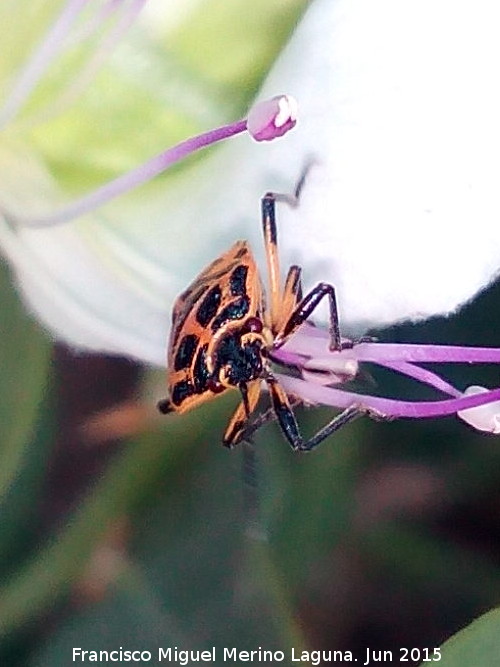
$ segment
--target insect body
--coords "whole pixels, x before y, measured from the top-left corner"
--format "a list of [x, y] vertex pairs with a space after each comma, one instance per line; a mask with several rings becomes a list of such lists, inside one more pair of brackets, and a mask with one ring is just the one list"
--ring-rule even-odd
[[238, 389], [243, 399], [231, 419], [223, 437], [223, 444], [230, 447], [244, 439], [249, 418], [255, 409], [260, 395], [262, 381], [267, 382], [275, 415], [286, 438], [294, 449], [309, 451], [341, 425], [359, 413], [356, 409], [349, 409], [339, 415], [307, 442], [301, 437], [288, 397], [272, 374], [273, 351], [283, 344], [308, 317], [325, 296], [329, 299], [331, 350], [341, 350], [341, 344], [334, 287], [326, 283], [320, 283], [303, 298], [300, 267], [291, 265], [283, 288], [281, 287], [275, 216], [275, 201], [286, 197], [269, 193], [262, 198], [262, 220], [269, 278], [269, 302], [267, 306], [257, 266], [247, 243], [241, 240], [208, 266], [177, 299], [174, 305], [168, 352], [168, 386], [170, 398], [160, 402], [158, 406], [161, 412], [185, 412], [229, 389]]

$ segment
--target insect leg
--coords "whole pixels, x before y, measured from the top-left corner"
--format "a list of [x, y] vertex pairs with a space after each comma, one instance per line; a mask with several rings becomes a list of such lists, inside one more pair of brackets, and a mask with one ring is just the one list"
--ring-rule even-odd
[[324, 297], [327, 296], [329, 301], [330, 320], [329, 324], [330, 342], [330, 350], [342, 350], [342, 345], [339, 324], [337, 305], [334, 287], [327, 283], [319, 283], [316, 287], [311, 290], [301, 301], [292, 313], [277, 337], [281, 345], [312, 313]]
[[301, 268], [296, 265], [292, 265], [289, 270], [285, 283], [281, 300], [279, 320], [276, 323], [276, 329], [275, 333], [279, 333], [284, 327], [293, 312], [303, 297], [302, 291], [301, 272]]
[[280, 269], [277, 245], [277, 232], [275, 214], [275, 205], [277, 196], [273, 193], [268, 193], [261, 199], [262, 222], [268, 274], [270, 295], [269, 316], [268, 326], [274, 331], [276, 322], [280, 311], [281, 290], [280, 279]]
[[329, 436], [346, 424], [364, 414], [366, 412], [357, 406], [351, 406], [336, 416], [324, 427], [308, 440], [304, 441], [298, 429], [297, 423], [286, 393], [274, 378], [268, 378], [267, 380], [271, 394], [272, 404], [282, 431], [292, 448], [297, 451], [304, 452], [308, 452], [313, 449]]
[[287, 394], [275, 378], [269, 375], [266, 379], [270, 392], [273, 409], [275, 413], [282, 431], [293, 450], [300, 450], [303, 443], [294, 414], [290, 406]]
[[265, 196], [273, 196], [276, 202], [281, 202], [285, 203], [293, 209], [299, 206], [301, 194], [309, 173], [315, 163], [314, 159], [311, 158], [306, 161], [295, 187], [293, 194], [275, 193], [270, 192]]
[[260, 395], [261, 385], [260, 380], [255, 380], [246, 385], [246, 400], [244, 393], [242, 401], [234, 413], [230, 421], [223, 437], [223, 445], [230, 449], [241, 441], [241, 434], [244, 430], [249, 416], [256, 407]]
[[279, 260], [277, 248], [277, 232], [275, 212], [276, 202], [283, 202], [294, 208], [298, 207], [300, 194], [313, 163], [310, 159], [306, 164], [297, 183], [294, 194], [286, 194], [269, 192], [261, 199], [262, 222], [270, 291], [270, 316], [267, 324], [275, 334], [278, 330], [278, 321], [282, 312], [282, 294], [281, 289]]
[[[248, 442], [252, 442], [253, 435], [264, 425], [269, 422], [277, 419], [277, 415], [273, 407], [270, 408], [261, 413], [255, 418], [247, 423], [245, 427], [241, 432], [237, 441], [233, 444], [237, 444], [242, 441]], [[296, 397], [290, 397], [289, 395], [288, 399], [291, 410], [292, 409], [302, 404], [302, 401]]]
[[384, 419], [384, 417], [373, 413], [358, 406], [350, 406], [336, 416], [313, 436], [306, 441], [301, 438], [292, 410], [303, 402], [298, 397], [288, 397], [276, 380], [271, 378], [267, 380], [270, 388], [273, 407], [258, 416], [253, 422], [249, 424], [240, 432], [237, 442], [244, 440], [249, 441], [255, 432], [266, 423], [274, 419], [278, 420], [283, 433], [294, 450], [302, 452], [308, 452], [315, 448], [328, 437], [344, 426], [357, 418], [367, 414], [374, 419]]
[[294, 299], [296, 303], [300, 302], [303, 298], [301, 275], [302, 268], [296, 265], [292, 265], [289, 269], [287, 277], [285, 282], [284, 293], [285, 298], [289, 295]]
[[242, 396], [242, 401], [245, 413], [246, 420], [248, 419], [251, 411], [248, 396], [248, 387], [247, 382], [241, 382], [238, 387]]
[[298, 449], [302, 452], [309, 452], [319, 445], [325, 439], [345, 425], [365, 414], [366, 414], [366, 411], [354, 405], [347, 408], [337, 415], [327, 424], [308, 440], [304, 442], [302, 442]]

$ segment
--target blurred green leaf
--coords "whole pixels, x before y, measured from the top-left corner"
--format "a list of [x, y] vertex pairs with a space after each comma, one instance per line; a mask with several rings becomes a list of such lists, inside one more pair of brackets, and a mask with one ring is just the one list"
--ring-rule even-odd
[[50, 352], [50, 343], [35, 323], [26, 313], [19, 301], [10, 282], [10, 276], [5, 266], [0, 264], [0, 301], [2, 305], [2, 321], [0, 345], [0, 421], [1, 441], [0, 464], [0, 498], [7, 493], [24, 463], [28, 448], [32, 440], [34, 427], [40, 403], [47, 389]]
[[2, 519], [0, 535], [0, 567], [3, 573], [10, 573], [27, 559], [40, 538], [42, 501], [46, 485], [46, 476], [54, 440], [54, 420], [53, 397], [49, 395], [41, 404], [35, 427], [36, 432], [26, 441], [19, 464], [9, 488], [1, 500], [0, 509]]
[[84, 650], [99, 650], [115, 651], [122, 647], [124, 651], [150, 651], [152, 656], [151, 664], [157, 664], [158, 647], [178, 646], [184, 649], [189, 648], [189, 642], [176, 626], [175, 619], [166, 612], [154, 586], [150, 586], [136, 566], [129, 563], [108, 595], [102, 600], [78, 611], [63, 621], [58, 629], [35, 654], [29, 663], [30, 667], [66, 667], [73, 659], [73, 648], [78, 647]]
[[[497, 608], [485, 614], [446, 641], [441, 648], [442, 660], [437, 664], [441, 667], [495, 667], [499, 664], [500, 654], [500, 609]], [[432, 664], [428, 662], [422, 662], [421, 666]]]
[[98, 480], [78, 509], [67, 518], [66, 526], [41, 549], [32, 558], [0, 591], [0, 636], [7, 635], [36, 618], [63, 598], [76, 582], [95, 547], [113, 521], [145, 502], [147, 498], [160, 483], [169, 484], [169, 475], [190, 451], [207, 437], [207, 417], [212, 407], [201, 406], [188, 420], [170, 417], [164, 432], [147, 434], [132, 445], [112, 462], [106, 474]]
[[[223, 419], [234, 405], [235, 397], [227, 397], [183, 417], [171, 420], [166, 433], [145, 435], [118, 460], [78, 511], [68, 519], [68, 527], [1, 593], [0, 627], [6, 632], [25, 624], [70, 591], [82, 568], [110, 520], [132, 510], [135, 514], [135, 541], [129, 565], [119, 577], [117, 587], [102, 603], [65, 621], [48, 642], [33, 664], [67, 664], [70, 646], [82, 644], [85, 638], [92, 638], [92, 648], [131, 645], [133, 639], [138, 646], [176, 645], [197, 648], [232, 645], [250, 649], [263, 643], [268, 647], [303, 646], [303, 639], [291, 605], [291, 588], [280, 570], [281, 563], [273, 561], [267, 541], [248, 534], [243, 500], [242, 451], [229, 452], [220, 446]], [[129, 617], [147, 615], [149, 630], [130, 629]], [[287, 448], [280, 438], [275, 447]]]
[[360, 549], [374, 561], [405, 581], [405, 585], [416, 589], [427, 588], [436, 594], [445, 595], [449, 598], [465, 597], [479, 604], [490, 604], [500, 596], [500, 572], [495, 562], [479, 551], [468, 548], [460, 548], [455, 544], [426, 533], [402, 522], [395, 521], [377, 524], [374, 529], [362, 534], [362, 538], [358, 542]]

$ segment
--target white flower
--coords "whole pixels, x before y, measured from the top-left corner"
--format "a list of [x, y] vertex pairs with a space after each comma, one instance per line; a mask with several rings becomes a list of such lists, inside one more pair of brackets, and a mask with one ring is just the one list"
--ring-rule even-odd
[[[42, 159], [27, 149], [20, 132], [1, 142], [0, 206], [5, 215], [0, 224], [0, 245], [13, 266], [28, 304], [55, 335], [81, 347], [130, 355], [154, 364], [163, 364], [173, 299], [205, 265], [239, 238], [248, 238], [262, 258], [258, 204], [265, 191], [292, 192], [306, 165], [311, 164], [298, 208], [278, 210], [282, 264], [297, 263], [304, 267], [305, 289], [321, 279], [336, 284], [342, 322], [352, 329], [452, 312], [486, 285], [497, 274], [500, 252], [500, 204], [498, 197], [500, 142], [497, 64], [500, 60], [494, 5], [482, 0], [471, 6], [444, 0], [403, 3], [393, 0], [317, 0], [310, 7], [273, 68], [259, 98], [285, 91], [297, 98], [301, 111], [299, 127], [290, 135], [268, 146], [256, 146], [245, 137], [235, 140], [166, 181], [145, 186], [135, 197], [123, 197], [99, 211], [55, 228], [29, 229], [29, 222], [51, 213], [63, 200]], [[140, 50], [124, 49], [113, 62], [114, 75], [131, 65], [134, 77], [159, 100], [182, 91], [182, 85], [140, 59]], [[200, 90], [189, 89], [182, 99], [193, 117], [209, 116], [217, 102], [206, 108]], [[45, 148], [54, 140], [58, 146], [51, 156], [73, 163], [81, 158], [77, 150], [64, 155], [64, 135], [35, 135], [35, 140]], [[102, 159], [101, 173], [110, 168], [104, 143], [89, 156], [82, 147], [87, 166]], [[123, 151], [135, 137], [129, 120], [123, 132]], [[16, 216], [26, 224], [22, 227], [13, 223]]]

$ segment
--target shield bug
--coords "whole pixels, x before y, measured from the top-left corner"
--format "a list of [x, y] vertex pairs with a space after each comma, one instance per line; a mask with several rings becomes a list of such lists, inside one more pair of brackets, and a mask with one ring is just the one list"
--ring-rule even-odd
[[267, 384], [271, 398], [272, 410], [286, 439], [295, 450], [310, 451], [325, 438], [359, 413], [355, 407], [349, 408], [337, 416], [309, 440], [304, 440], [299, 431], [289, 398], [274, 376], [272, 370], [273, 352], [284, 343], [311, 314], [323, 298], [328, 298], [330, 325], [330, 350], [342, 350], [334, 286], [321, 282], [306, 295], [302, 295], [301, 268], [295, 265], [290, 267], [283, 287], [281, 286], [275, 213], [275, 202], [282, 199], [295, 204], [296, 198], [268, 193], [261, 200], [263, 232], [269, 280], [269, 300], [264, 299], [264, 291], [256, 263], [247, 242], [239, 240], [225, 253], [211, 263], [176, 300], [173, 310], [172, 325], [168, 349], [168, 379], [169, 399], [161, 400], [157, 407], [163, 413], [174, 412], [183, 413], [229, 389], [239, 390], [242, 400], [232, 417], [223, 436], [223, 444], [231, 448], [256, 429], [248, 420], [257, 406], [263, 380]]

